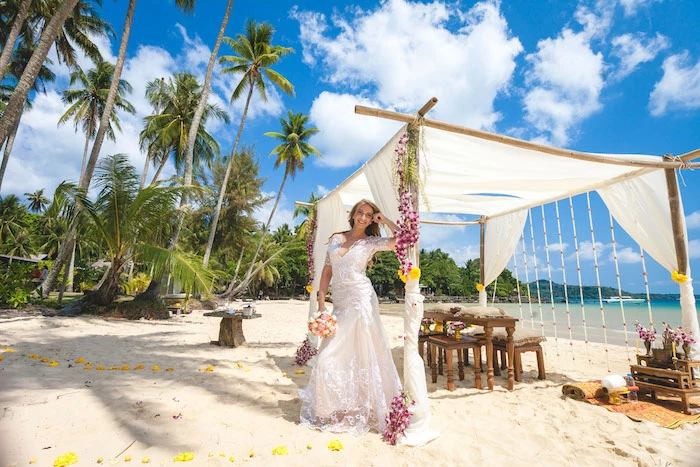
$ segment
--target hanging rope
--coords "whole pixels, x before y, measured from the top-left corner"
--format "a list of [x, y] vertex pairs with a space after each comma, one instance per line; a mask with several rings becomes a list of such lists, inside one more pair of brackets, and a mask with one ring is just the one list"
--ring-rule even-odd
[[652, 307], [651, 304], [649, 287], [647, 270], [645, 263], [645, 257], [643, 248], [640, 245], [640, 254], [643, 270], [643, 275], [645, 286], [646, 298], [648, 310], [649, 318], [649, 324], [653, 323]]
[[538, 306], [540, 319], [541, 335], [544, 336], [544, 325], [543, 312], [541, 298], [541, 293], [538, 272], [536, 250], [534, 236], [534, 231], [532, 219], [532, 213], [530, 209], [528, 212], [529, 223], [531, 236], [532, 246], [533, 262], [533, 266], [535, 274], [535, 279], [537, 294]]
[[613, 251], [613, 256], [615, 267], [618, 290], [621, 316], [622, 316], [626, 350], [627, 352], [627, 358], [628, 362], [631, 362], [626, 321], [624, 305], [622, 298], [621, 279], [619, 271], [619, 267], [614, 229], [614, 224], [612, 214], [609, 212], [611, 239]]
[[569, 303], [567, 278], [566, 277], [565, 261], [561, 228], [559, 206], [558, 208], [558, 201], [554, 203], [556, 215], [560, 257], [561, 263], [564, 291], [565, 305], [568, 329], [570, 350], [572, 354], [572, 360], [575, 360], [571, 322], [571, 317]]
[[592, 249], [598, 294], [604, 341], [604, 347], [608, 372], [611, 372], [609, 358], [609, 353], [605, 318], [599, 272], [599, 268], [597, 258], [597, 252], [592, 216], [589, 193], [587, 191], [586, 196], [590, 230], [591, 235]]
[[555, 348], [558, 358], [560, 355], [558, 345], [558, 340], [556, 318], [553, 293], [553, 284], [551, 270], [551, 265], [549, 252], [547, 228], [545, 217], [544, 205], [541, 205], [542, 220], [546, 259], [550, 294], [550, 299], [552, 314], [554, 334], [555, 344]]
[[574, 241], [576, 262], [581, 310], [586, 356], [589, 362], [592, 363], [590, 356], [589, 350], [585, 309], [583, 291], [581, 272], [580, 262], [579, 247], [577, 235], [574, 211], [572, 198], [569, 196], [569, 204], [571, 216], [573, 237]]
[[497, 285], [498, 277], [495, 278], [493, 285], [493, 290], [491, 302], [491, 306], [493, 307], [495, 302], [495, 298]]
[[525, 328], [524, 327], [523, 309], [520, 288], [520, 283], [518, 270], [517, 259], [517, 254], [514, 250], [513, 257], [513, 262], [516, 281], [516, 286], [517, 294], [519, 309], [520, 317], [520, 321], [521, 327]]
[[527, 258], [525, 244], [524, 233], [521, 237], [521, 241], [523, 254], [523, 258], [525, 273], [525, 279], [526, 283], [529, 308], [531, 325], [531, 329], [535, 330], [534, 329], [534, 318], [532, 305], [532, 301], [529, 278], [527, 262]]

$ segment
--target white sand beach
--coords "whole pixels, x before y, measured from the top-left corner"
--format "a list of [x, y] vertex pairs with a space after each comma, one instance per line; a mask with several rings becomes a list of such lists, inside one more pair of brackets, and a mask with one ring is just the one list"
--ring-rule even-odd
[[[363, 437], [312, 431], [298, 424], [300, 402], [296, 392], [308, 382], [310, 368], [297, 375], [292, 355], [305, 336], [307, 302], [289, 300], [257, 303], [262, 318], [243, 322], [248, 346], [228, 349], [208, 343], [218, 336], [219, 319], [203, 317], [201, 310], [163, 322], [118, 320], [95, 317], [66, 318], [18, 317], [0, 320], [0, 350], [10, 346], [15, 353], [4, 352], [0, 367], [0, 466], [28, 465], [34, 457], [38, 466], [52, 465], [57, 456], [74, 451], [81, 465], [95, 465], [101, 456], [106, 464], [123, 464], [128, 454], [136, 464], [147, 456], [154, 465], [171, 464], [178, 453], [193, 452], [196, 457], [188, 465], [532, 465], [684, 465], [699, 465], [700, 424], [686, 424], [672, 431], [650, 422], [637, 422], [597, 406], [562, 398], [561, 387], [564, 382], [598, 379], [608, 374], [603, 345], [590, 344], [588, 357], [581, 342], [573, 342], [576, 361], [572, 361], [568, 341], [559, 339], [559, 358], [551, 340], [545, 344], [547, 380], [538, 381], [533, 354], [524, 356], [524, 381], [507, 392], [505, 376], [496, 377], [495, 391], [476, 390], [470, 368], [464, 381], [456, 381], [456, 391], [448, 392], [442, 375], [436, 384], [428, 383], [433, 426], [442, 436], [423, 448], [389, 447], [375, 432]], [[390, 340], [397, 368], [402, 369], [402, 317], [386, 313], [381, 317]], [[609, 346], [611, 372], [627, 374], [629, 366], [625, 348]], [[27, 357], [30, 353], [58, 361], [57, 368]], [[333, 452], [325, 446], [336, 438], [343, 443], [343, 451]], [[272, 449], [286, 445], [288, 455], [272, 456]], [[82, 357], [92, 363], [90, 371], [74, 361]], [[128, 365], [130, 370], [108, 370]]]

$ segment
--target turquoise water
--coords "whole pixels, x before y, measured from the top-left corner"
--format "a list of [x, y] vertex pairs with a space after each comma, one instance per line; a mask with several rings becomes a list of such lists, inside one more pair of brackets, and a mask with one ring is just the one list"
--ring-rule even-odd
[[[564, 303], [541, 303], [541, 309], [536, 302], [532, 304], [532, 317], [529, 304], [525, 303], [521, 306], [517, 303], [497, 303], [496, 306], [502, 308], [510, 315], [522, 320], [517, 326], [539, 330], [544, 327], [545, 336], [567, 339], [571, 336], [573, 339], [582, 341], [587, 339], [591, 342], [607, 343], [625, 345], [625, 322], [627, 329], [627, 338], [632, 346], [637, 336], [634, 326], [635, 320], [648, 327], [651, 318], [648, 303], [623, 303], [625, 320], [619, 303], [604, 303], [602, 309], [598, 300], [584, 301], [583, 309], [580, 302], [570, 302], [568, 306]], [[682, 323], [680, 302], [676, 300], [651, 301], [651, 314], [653, 322], [657, 324], [657, 330], [664, 321], [676, 328]], [[393, 314], [402, 312], [403, 304], [381, 304], [380, 309], [384, 312]], [[571, 325], [571, 335], [569, 329], [569, 321]], [[431, 304], [425, 303], [427, 309]], [[472, 306], [475, 304], [465, 304], [465, 306]], [[583, 318], [585, 313], [585, 327]]]

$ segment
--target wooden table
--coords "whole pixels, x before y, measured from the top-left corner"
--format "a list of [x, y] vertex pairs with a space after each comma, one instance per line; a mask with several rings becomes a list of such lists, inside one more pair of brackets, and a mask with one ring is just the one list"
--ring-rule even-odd
[[456, 316], [450, 313], [430, 312], [425, 312], [423, 317], [441, 320], [445, 322], [450, 321], [459, 321], [468, 324], [481, 326], [484, 328], [487, 366], [487, 384], [489, 390], [493, 390], [494, 386], [493, 340], [492, 336], [494, 328], [505, 328], [507, 335], [506, 343], [507, 361], [508, 389], [513, 391], [514, 385], [514, 350], [513, 335], [518, 319], [511, 317], [494, 317]]
[[219, 341], [211, 341], [212, 344], [216, 344], [222, 346], [237, 347], [247, 344], [243, 333], [242, 324], [242, 319], [249, 319], [260, 318], [261, 314], [254, 314], [248, 317], [240, 313], [233, 314], [226, 312], [208, 312], [203, 315], [207, 317], [218, 317], [222, 318], [220, 324], [219, 337]]
[[654, 400], [657, 394], [679, 397], [685, 413], [690, 415], [690, 398], [700, 397], [700, 388], [694, 385], [700, 383], [700, 379], [694, 378], [693, 369], [700, 368], [700, 361], [674, 359], [669, 362], [660, 362], [648, 356], [637, 355], [638, 365], [631, 365], [630, 369], [636, 385], [640, 388], [640, 392], [649, 393]]

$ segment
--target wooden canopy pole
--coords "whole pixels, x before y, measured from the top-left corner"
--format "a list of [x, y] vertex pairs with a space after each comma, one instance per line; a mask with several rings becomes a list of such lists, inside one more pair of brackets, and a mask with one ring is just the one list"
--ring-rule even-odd
[[[665, 168], [695, 168], [700, 167], [700, 163], [685, 162], [700, 156], [700, 149], [683, 155], [679, 160], [666, 160], [657, 162], [651, 161], [633, 161], [594, 154], [557, 148], [521, 140], [505, 136], [429, 119], [424, 119], [422, 124], [429, 127], [455, 133], [467, 135], [520, 148], [563, 157], [600, 163], [627, 166]], [[401, 113], [357, 105], [354, 112], [361, 115], [373, 116], [401, 122], [410, 123], [415, 120], [415, 116]]]
[[[664, 169], [666, 179], [668, 192], [671, 216], [671, 220], [674, 238], [674, 243], [677, 260], [677, 271], [682, 274], [687, 274], [688, 258], [688, 253], [686, 247], [686, 241], [680, 201], [680, 196], [676, 174], [674, 169]], [[663, 156], [664, 160], [670, 160], [673, 156]]]

